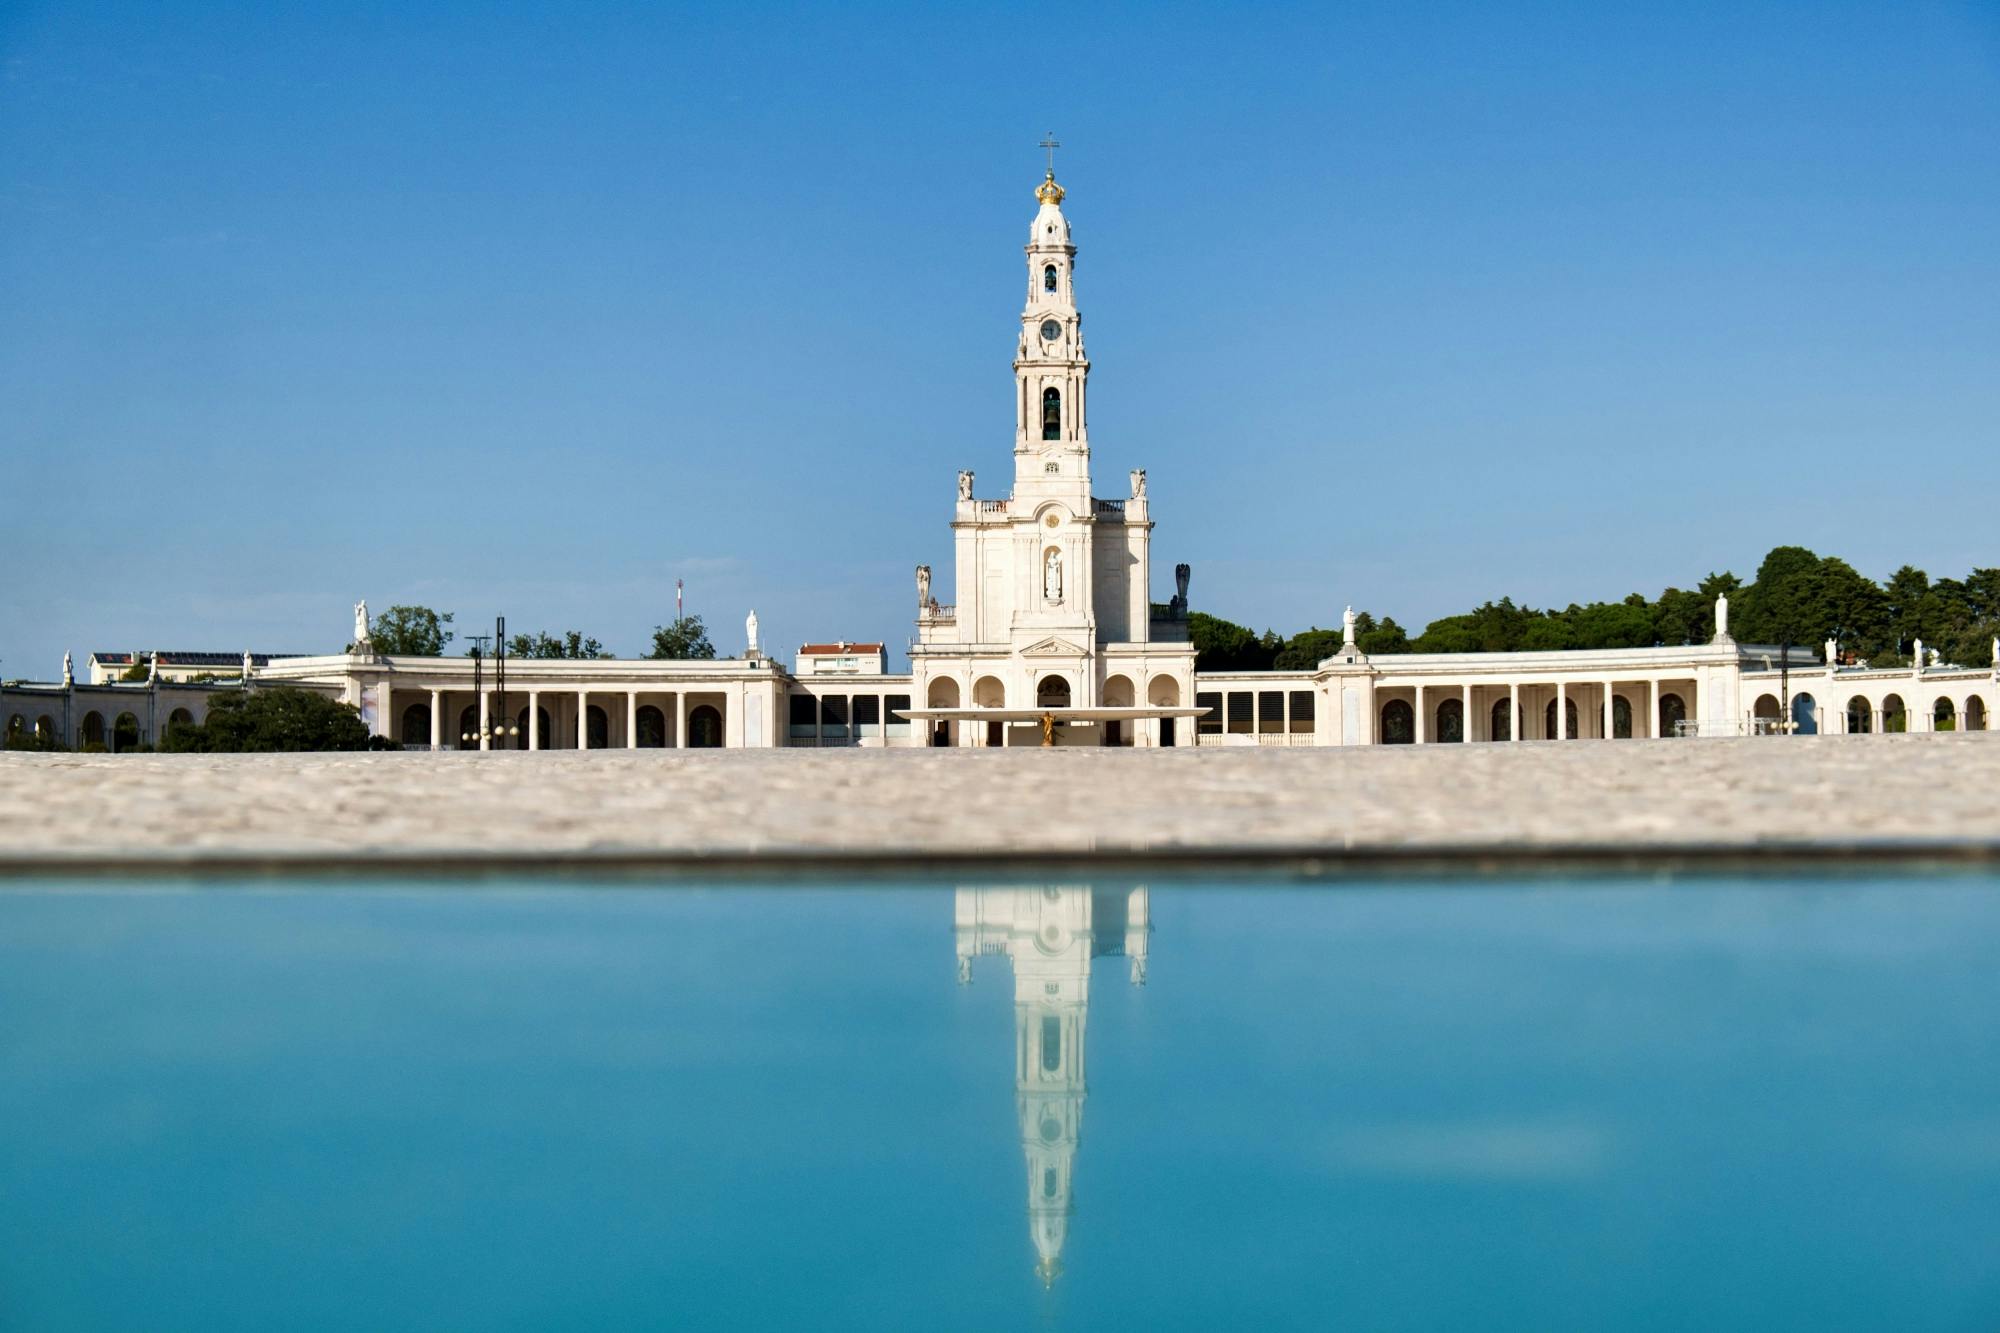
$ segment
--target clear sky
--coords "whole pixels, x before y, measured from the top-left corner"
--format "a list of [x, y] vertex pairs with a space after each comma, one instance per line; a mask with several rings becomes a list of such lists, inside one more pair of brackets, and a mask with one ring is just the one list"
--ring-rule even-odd
[[1188, 560], [1195, 607], [1280, 632], [1336, 623], [1345, 602], [1416, 626], [1494, 597], [1561, 604], [1685, 584], [1791, 541], [1843, 556], [1877, 578], [1905, 560], [1948, 575], [2000, 558], [2000, 5], [1978, 4], [922, 6], [102, 5], [11, 0], [0, 23], [0, 674], [51, 677], [65, 649], [339, 650], [356, 600], [423, 603], [522, 630], [578, 628], [629, 656], [670, 613], [676, 576], [730, 653], [755, 605], [770, 649], [830, 637], [908, 639], [918, 561], [948, 577], [954, 471], [975, 468], [981, 494], [1003, 494], [1011, 466], [1011, 369], [1043, 133], [1057, 131], [1093, 370], [1091, 431], [1101, 494], [1123, 495], [1127, 468], [1150, 469], [1158, 599]]

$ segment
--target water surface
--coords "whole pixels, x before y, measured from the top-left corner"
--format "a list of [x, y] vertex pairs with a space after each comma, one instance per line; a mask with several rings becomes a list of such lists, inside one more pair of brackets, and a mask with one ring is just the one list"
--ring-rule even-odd
[[1199, 883], [594, 887], [572, 884], [13, 887], [0, 895], [0, 1314], [4, 1329], [1114, 1328], [1968, 1329], [2000, 1327], [2000, 899], [1990, 877], [1291, 885]]

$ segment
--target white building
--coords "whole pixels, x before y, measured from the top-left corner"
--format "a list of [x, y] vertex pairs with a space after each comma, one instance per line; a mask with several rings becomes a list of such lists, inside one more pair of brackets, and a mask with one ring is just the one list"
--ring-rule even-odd
[[[753, 612], [741, 656], [714, 661], [511, 660], [505, 687], [467, 658], [406, 658], [376, 654], [361, 623], [348, 653], [256, 661], [250, 680], [318, 688], [354, 704], [374, 731], [408, 748], [706, 748], [726, 746], [1321, 745], [1732, 735], [1779, 729], [1789, 694], [1792, 729], [1807, 732], [1984, 729], [2000, 701], [2000, 643], [1986, 666], [1930, 665], [1883, 671], [1835, 666], [1837, 644], [1820, 653], [1735, 643], [1719, 601], [1716, 637], [1707, 645], [1609, 651], [1369, 656], [1355, 646], [1350, 615], [1344, 646], [1311, 671], [1198, 674], [1185, 627], [1189, 566], [1175, 566], [1173, 595], [1155, 604], [1145, 470], [1131, 469], [1117, 498], [1096, 495], [1087, 415], [1089, 379], [1066, 194], [1051, 172], [1039, 186], [1025, 254], [1026, 290], [1013, 366], [1016, 411], [1011, 482], [1005, 497], [978, 498], [971, 469], [959, 471], [952, 514], [953, 602], [934, 597], [930, 564], [917, 565], [916, 629], [909, 674], [888, 674], [882, 644], [809, 645], [789, 672], [759, 649]], [[156, 740], [161, 718], [200, 719], [209, 692], [193, 687], [162, 714], [154, 685], [100, 686], [139, 694], [81, 705], [66, 672], [64, 685], [11, 684], [0, 690], [0, 716], [10, 728], [43, 730], [71, 745], [112, 732]]]

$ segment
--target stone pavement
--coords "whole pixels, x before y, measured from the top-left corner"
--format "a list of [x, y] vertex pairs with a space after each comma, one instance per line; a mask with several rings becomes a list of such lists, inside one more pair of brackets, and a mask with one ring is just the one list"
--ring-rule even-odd
[[1588, 741], [1337, 749], [673, 751], [217, 756], [0, 755], [0, 873], [62, 867], [387, 864], [711, 865], [739, 860], [936, 863], [968, 858], [1371, 859], [1515, 857], [1544, 854], [1649, 858], [1790, 851], [1823, 856], [1849, 851], [2000, 858], [2000, 734], [1614, 742]]

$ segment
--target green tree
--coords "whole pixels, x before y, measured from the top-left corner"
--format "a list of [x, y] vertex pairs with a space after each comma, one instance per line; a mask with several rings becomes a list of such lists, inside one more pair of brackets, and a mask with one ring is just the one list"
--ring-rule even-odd
[[1797, 546], [1774, 547], [1764, 559], [1743, 598], [1731, 633], [1741, 642], [1809, 644], [1817, 642], [1830, 627], [1820, 584], [1821, 558], [1809, 549]]
[[1196, 651], [1195, 670], [1200, 671], [1252, 671], [1269, 669], [1276, 656], [1276, 647], [1267, 648], [1264, 642], [1248, 628], [1202, 612], [1189, 612], [1187, 619], [1189, 639]]
[[1343, 642], [1341, 632], [1334, 630], [1326, 630], [1315, 627], [1292, 636], [1279, 651], [1274, 659], [1273, 668], [1279, 670], [1313, 670], [1323, 661], [1336, 655]]
[[1406, 653], [1412, 650], [1406, 631], [1393, 618], [1385, 616], [1378, 624], [1370, 613], [1362, 612], [1356, 617], [1356, 643], [1362, 652], [1371, 656]]
[[578, 631], [571, 630], [558, 637], [542, 632], [532, 635], [516, 634], [508, 641], [507, 650], [510, 656], [534, 659], [607, 659], [613, 656], [603, 650], [601, 643], [594, 638], [587, 638]]
[[149, 678], [149, 661], [144, 654], [135, 654], [134, 663], [119, 675], [120, 681], [130, 683], [146, 682]]
[[225, 692], [212, 696], [205, 721], [171, 728], [162, 737], [160, 749], [165, 752], [251, 753], [255, 752], [357, 751], [371, 748], [371, 738], [356, 709], [311, 691], [289, 687], [270, 687], [249, 691]]
[[394, 656], [443, 656], [444, 646], [454, 638], [453, 633], [445, 628], [455, 619], [452, 613], [438, 613], [428, 607], [396, 605], [374, 617], [370, 631], [372, 644], [378, 653]]
[[717, 652], [708, 637], [701, 617], [697, 615], [680, 616], [667, 625], [656, 627], [653, 633], [652, 649], [647, 655], [650, 660], [713, 660]]

